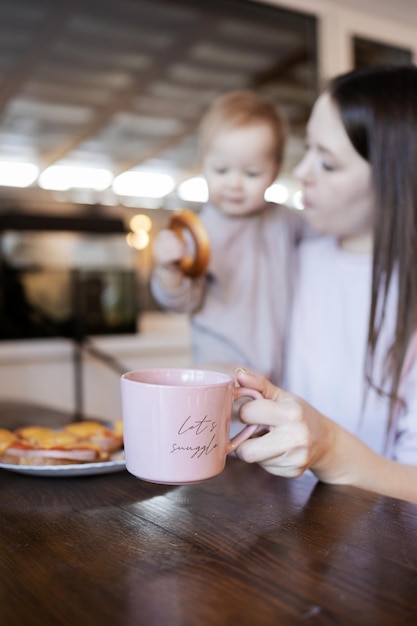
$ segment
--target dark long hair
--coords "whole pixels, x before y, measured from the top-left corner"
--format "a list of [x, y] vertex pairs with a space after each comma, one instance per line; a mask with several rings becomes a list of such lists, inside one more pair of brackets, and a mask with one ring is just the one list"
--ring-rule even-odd
[[337, 77], [329, 83], [327, 90], [338, 108], [346, 131], [357, 152], [370, 163], [376, 201], [371, 304], [368, 333], [368, 357], [366, 367], [368, 381], [372, 383], [372, 371], [375, 351], [384, 317], [384, 313], [388, 292], [394, 273], [398, 273], [398, 298], [394, 339], [386, 360], [386, 375], [392, 383], [388, 391], [391, 402], [391, 412], [396, 401], [405, 355], [417, 322], [417, 67], [411, 66], [378, 66], [354, 71]]

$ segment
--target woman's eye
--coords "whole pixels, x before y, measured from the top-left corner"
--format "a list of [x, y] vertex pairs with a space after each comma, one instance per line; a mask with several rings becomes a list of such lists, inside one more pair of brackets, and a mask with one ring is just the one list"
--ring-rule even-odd
[[334, 166], [324, 162], [322, 162], [322, 167], [325, 171], [329, 171], [330, 172], [335, 170], [335, 168]]
[[215, 170], [214, 170], [216, 174], [218, 174], [222, 175], [226, 173], [227, 171], [227, 169], [225, 168], [215, 168]]
[[259, 176], [259, 172], [249, 171], [246, 174], [247, 176], [252, 178], [257, 177]]

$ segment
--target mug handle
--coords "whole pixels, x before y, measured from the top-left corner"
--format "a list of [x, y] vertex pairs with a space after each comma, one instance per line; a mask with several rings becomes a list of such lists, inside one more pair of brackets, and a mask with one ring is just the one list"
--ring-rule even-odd
[[[231, 453], [244, 441], [248, 439], [254, 435], [258, 430], [264, 428], [263, 426], [255, 425], [248, 425], [243, 428], [243, 430], [228, 441], [226, 452], [227, 455]], [[245, 397], [249, 397], [255, 399], [263, 399], [263, 396], [256, 390], [244, 387], [239, 387], [235, 389], [235, 399]]]

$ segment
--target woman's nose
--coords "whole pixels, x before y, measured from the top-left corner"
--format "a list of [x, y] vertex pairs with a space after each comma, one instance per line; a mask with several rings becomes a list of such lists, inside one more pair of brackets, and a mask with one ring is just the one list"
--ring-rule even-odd
[[294, 167], [293, 173], [296, 178], [302, 182], [305, 182], [311, 172], [311, 168], [310, 168], [307, 155], [304, 155], [300, 162]]

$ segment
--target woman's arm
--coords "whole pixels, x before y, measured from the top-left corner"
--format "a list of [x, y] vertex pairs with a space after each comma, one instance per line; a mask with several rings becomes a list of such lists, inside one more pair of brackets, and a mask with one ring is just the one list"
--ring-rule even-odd
[[239, 457], [247, 462], [257, 462], [268, 472], [285, 477], [297, 477], [309, 468], [323, 482], [331, 484], [347, 484], [397, 498], [409, 500], [417, 503], [417, 466], [401, 464], [377, 454], [356, 437], [316, 410], [302, 399], [278, 388], [264, 378], [239, 369], [236, 374], [237, 381], [243, 386], [258, 390], [266, 398], [246, 403], [241, 410], [240, 417], [244, 423], [265, 425], [269, 428], [269, 432], [260, 437], [247, 440], [239, 446], [236, 452]]

